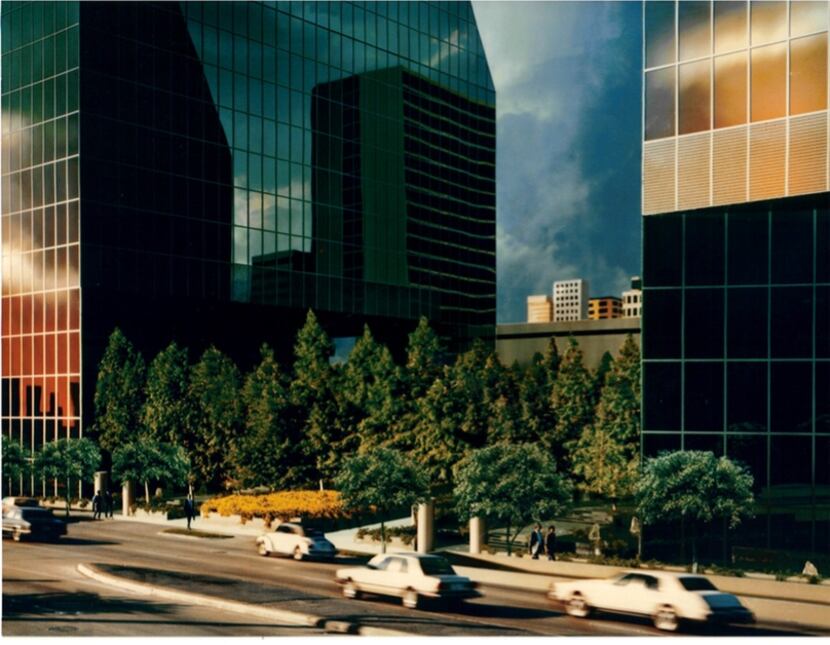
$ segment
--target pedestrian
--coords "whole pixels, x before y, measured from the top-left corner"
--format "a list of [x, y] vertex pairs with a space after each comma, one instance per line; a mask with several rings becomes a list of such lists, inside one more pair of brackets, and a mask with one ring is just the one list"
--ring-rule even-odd
[[537, 523], [534, 527], [533, 531], [531, 532], [528, 544], [528, 549], [533, 559], [539, 559], [539, 553], [544, 549], [544, 541], [541, 529], [541, 525]]
[[101, 514], [102, 510], [102, 505], [103, 501], [101, 497], [100, 491], [96, 491], [92, 499], [93, 519], [100, 519]]
[[548, 527], [548, 532], [545, 538], [545, 550], [549, 561], [550, 560], [555, 560], [555, 554], [556, 532], [554, 524]]
[[190, 492], [184, 502], [184, 511], [187, 522], [187, 529], [190, 530], [191, 528], [191, 522], [195, 517], [195, 504], [191, 493]]
[[105, 516], [109, 518], [113, 518], [114, 497], [113, 492], [108, 488], [107, 488], [104, 499], [105, 503]]

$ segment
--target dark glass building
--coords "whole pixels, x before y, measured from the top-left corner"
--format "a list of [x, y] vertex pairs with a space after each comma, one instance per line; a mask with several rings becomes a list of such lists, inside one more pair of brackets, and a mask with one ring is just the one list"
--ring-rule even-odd
[[2, 2], [2, 433], [32, 449], [61, 436], [80, 436], [91, 421], [96, 368], [111, 330], [118, 325], [149, 358], [173, 339], [196, 353], [213, 343], [246, 366], [265, 340], [285, 359], [308, 309], [313, 309], [332, 338], [358, 336], [367, 322], [377, 337], [399, 351], [422, 314], [457, 348], [480, 336], [492, 338], [495, 327], [495, 93], [470, 4], [466, 2]]
[[[828, 192], [828, 2], [644, 2], [645, 48], [643, 178], [643, 455], [652, 456], [663, 450], [708, 450], [746, 463], [754, 476], [757, 502], [756, 517], [734, 533], [731, 545], [781, 548], [798, 555], [830, 554], [830, 196]], [[727, 552], [719, 543], [712, 548], [716, 555]]]

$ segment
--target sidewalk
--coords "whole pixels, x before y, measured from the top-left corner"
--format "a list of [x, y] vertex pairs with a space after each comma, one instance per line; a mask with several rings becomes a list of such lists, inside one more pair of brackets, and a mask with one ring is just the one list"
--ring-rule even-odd
[[[706, 575], [719, 589], [738, 595], [743, 603], [766, 623], [808, 627], [830, 631], [830, 586], [750, 578]], [[552, 582], [582, 578], [606, 578], [618, 573], [622, 568], [587, 563], [538, 560], [487, 554], [473, 555], [455, 549], [444, 552], [453, 561], [456, 572], [482, 584], [546, 593]], [[231, 535], [255, 537], [263, 533], [263, 529], [256, 526], [244, 525], [230, 519], [198, 517], [191, 526], [195, 530]], [[373, 555], [381, 552], [380, 543], [356, 542], [357, 527], [325, 534], [338, 550], [358, 554]], [[116, 520], [157, 524], [169, 528], [186, 528], [186, 519], [166, 520], [159, 518], [114, 516]], [[413, 549], [399, 546], [388, 546], [387, 552], [405, 552]], [[388, 527], [409, 524], [410, 518], [385, 523]], [[377, 528], [379, 523], [364, 528]]]

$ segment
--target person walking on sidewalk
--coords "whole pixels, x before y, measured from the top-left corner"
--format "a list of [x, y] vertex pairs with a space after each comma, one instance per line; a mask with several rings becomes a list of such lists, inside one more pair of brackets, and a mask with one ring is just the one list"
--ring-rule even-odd
[[545, 551], [547, 555], [548, 560], [555, 560], [556, 529], [555, 531], [555, 525], [551, 525], [548, 527], [548, 531], [545, 537]]
[[187, 529], [190, 530], [191, 528], [191, 522], [195, 517], [195, 503], [192, 496], [190, 492], [184, 502], [184, 511], [187, 522]]
[[108, 518], [113, 518], [113, 512], [114, 500], [112, 491], [108, 487], [104, 494], [103, 500], [104, 504], [104, 516]]
[[536, 523], [530, 535], [528, 545], [528, 549], [533, 559], [539, 559], [539, 554], [544, 548], [544, 539], [542, 533], [540, 524]]
[[93, 496], [92, 501], [93, 519], [100, 519], [102, 508], [103, 501], [101, 496], [100, 491], [96, 491], [95, 495]]

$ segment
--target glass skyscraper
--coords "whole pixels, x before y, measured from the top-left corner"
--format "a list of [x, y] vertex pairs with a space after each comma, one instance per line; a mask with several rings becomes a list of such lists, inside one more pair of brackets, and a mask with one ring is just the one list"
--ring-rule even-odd
[[758, 514], [737, 533], [734, 544], [762, 547], [783, 547], [797, 553], [830, 553], [830, 224], [828, 182], [828, 2], [644, 2], [643, 235], [643, 455], [678, 449], [709, 450], [747, 463], [755, 479]]
[[[266, 340], [285, 358], [307, 310], [312, 308], [332, 337], [354, 337], [369, 322], [375, 335], [399, 351], [422, 314], [457, 348], [480, 336], [492, 337], [495, 324], [495, 92], [471, 7], [468, 2], [2, 2], [2, 433], [32, 449], [61, 436], [80, 436], [91, 421], [95, 375], [108, 335], [117, 325], [149, 358], [173, 339], [196, 352], [213, 343], [245, 364]], [[41, 492], [41, 484], [30, 480], [22, 488]]]

